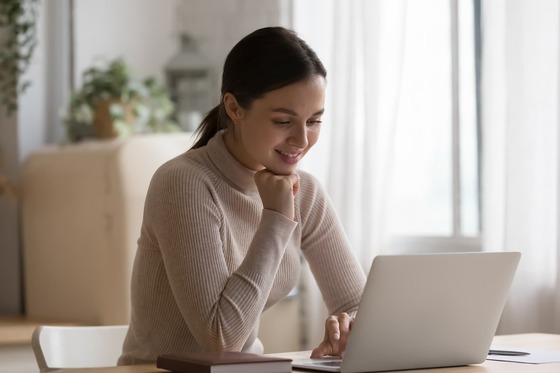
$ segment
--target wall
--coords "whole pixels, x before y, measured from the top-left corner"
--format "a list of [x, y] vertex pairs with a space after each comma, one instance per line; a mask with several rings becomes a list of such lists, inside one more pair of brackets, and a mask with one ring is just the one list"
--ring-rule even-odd
[[[22, 80], [34, 82], [19, 99], [19, 112], [9, 115], [0, 107], [0, 156], [2, 160], [0, 171], [17, 184], [19, 179], [20, 167], [27, 154], [35, 148], [44, 142], [46, 129], [45, 106], [45, 88], [44, 84], [45, 70], [45, 54], [47, 49], [44, 44], [39, 44], [36, 49], [27, 72]], [[0, 198], [0, 313], [17, 314], [24, 311], [21, 280], [22, 276], [19, 212], [19, 202], [5, 198]], [[37, 35], [46, 35], [46, 26], [44, 19], [40, 17], [37, 24]], [[39, 12], [44, 14], [44, 8], [41, 1], [39, 7]]]
[[[269, 25], [290, 25], [290, 0], [89, 0], [74, 1], [74, 43], [70, 44], [70, 0], [39, 1], [38, 46], [27, 76], [32, 82], [30, 89], [20, 97], [20, 111], [16, 117], [8, 118], [0, 111], [0, 150], [6, 159], [0, 169], [17, 182], [22, 165], [28, 154], [46, 144], [61, 143], [65, 141], [65, 131], [60, 119], [60, 112], [70, 95], [71, 82], [79, 84], [82, 71], [93, 63], [96, 57], [111, 59], [119, 56], [127, 59], [136, 75], [141, 78], [150, 75], [163, 79], [163, 66], [178, 48], [178, 32], [183, 31], [192, 33], [200, 42], [201, 51], [207, 55], [210, 66], [214, 72], [215, 99], [217, 103], [221, 67], [228, 51], [241, 37], [256, 28]], [[18, 206], [12, 204], [4, 198], [0, 198], [0, 314], [15, 314], [24, 312], [21, 290], [21, 245]], [[74, 65], [74, 75], [69, 73]]]
[[206, 57], [213, 72], [213, 80], [216, 104], [219, 97], [219, 91], [222, 65], [229, 50], [240, 38], [257, 28], [272, 25], [290, 25], [290, 1], [285, 0], [144, 0], [81, 0], [75, 2], [75, 50], [74, 54], [75, 72], [75, 80], [78, 85], [81, 80], [81, 72], [101, 57], [111, 59], [122, 57], [129, 61], [135, 73], [140, 77], [154, 76], [163, 82], [165, 63], [179, 50], [179, 33], [184, 32], [190, 34], [198, 41], [201, 53]]
[[[20, 278], [21, 274], [19, 265], [20, 261], [19, 240], [18, 232], [19, 228], [18, 221], [18, 206], [16, 201], [9, 200], [6, 198], [0, 198], [0, 312], [14, 314], [21, 312], [22, 308], [22, 302]], [[18, 172], [17, 167], [19, 163], [18, 152], [17, 134], [17, 125], [18, 123], [16, 115], [8, 117], [3, 108], [0, 111], [0, 157], [2, 163], [0, 163], [0, 173], [12, 180], [16, 180]]]

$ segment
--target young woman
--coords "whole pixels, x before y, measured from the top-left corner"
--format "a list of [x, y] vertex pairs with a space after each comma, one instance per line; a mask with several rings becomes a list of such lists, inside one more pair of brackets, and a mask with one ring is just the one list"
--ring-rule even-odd
[[263, 352], [263, 347], [257, 336], [261, 314], [286, 296], [298, 283], [301, 254], [307, 259], [331, 315], [325, 323], [325, 338], [313, 352], [313, 356], [338, 355], [344, 350], [354, 313], [357, 309], [365, 281], [365, 275], [351, 250], [343, 229], [325, 192], [310, 174], [297, 169], [298, 163], [318, 140], [324, 106], [326, 70], [312, 49], [292, 31], [277, 26], [257, 30], [244, 38], [231, 50], [225, 62], [222, 79], [221, 102], [206, 117], [198, 129], [199, 138], [192, 149], [162, 165], [153, 177], [146, 199], [144, 215], [132, 277], [132, 310], [130, 326], [118, 364], [124, 365], [154, 362], [159, 354], [210, 350]]

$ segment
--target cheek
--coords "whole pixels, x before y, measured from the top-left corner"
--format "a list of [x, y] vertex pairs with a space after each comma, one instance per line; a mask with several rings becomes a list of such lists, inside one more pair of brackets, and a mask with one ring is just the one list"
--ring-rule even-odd
[[309, 146], [309, 148], [311, 147], [318, 141], [320, 133], [320, 128], [316, 128], [318, 129], [312, 129], [308, 131], [308, 136], [307, 134]]
[[243, 121], [240, 130], [240, 138], [242, 138], [246, 146], [254, 146], [259, 144], [263, 142], [263, 137], [262, 128], [259, 124], [255, 124], [254, 121]]
[[282, 141], [274, 132], [268, 131], [261, 125], [250, 128], [245, 128], [243, 135], [243, 143], [246, 150], [254, 159], [260, 159], [260, 157], [267, 155], [271, 151]]

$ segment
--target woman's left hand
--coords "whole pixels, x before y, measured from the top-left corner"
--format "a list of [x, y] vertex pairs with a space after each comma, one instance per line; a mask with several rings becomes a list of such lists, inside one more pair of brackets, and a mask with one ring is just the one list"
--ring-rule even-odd
[[311, 358], [319, 358], [327, 355], [334, 356], [341, 356], [345, 350], [354, 319], [345, 312], [338, 315], [332, 315], [328, 317], [325, 323], [325, 333], [324, 340], [312, 351]]

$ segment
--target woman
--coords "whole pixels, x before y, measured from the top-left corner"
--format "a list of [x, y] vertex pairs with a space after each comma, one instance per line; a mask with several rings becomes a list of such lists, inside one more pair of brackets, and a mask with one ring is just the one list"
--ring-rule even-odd
[[331, 314], [326, 323], [325, 338], [313, 352], [313, 356], [338, 355], [344, 350], [353, 315], [357, 309], [365, 281], [365, 275], [352, 253], [341, 225], [326, 194], [313, 177], [297, 168], [298, 163], [319, 138], [324, 102], [326, 71], [315, 53], [293, 32], [276, 26], [257, 30], [244, 38], [229, 52], [223, 68], [221, 103], [208, 114], [198, 129], [199, 138], [192, 149], [161, 166], [153, 177], [146, 199], [144, 216], [132, 276], [132, 310], [130, 326], [119, 365], [153, 363], [159, 354], [211, 350], [264, 352], [257, 335], [260, 317], [264, 311], [285, 297], [298, 283], [301, 252], [308, 262]]

